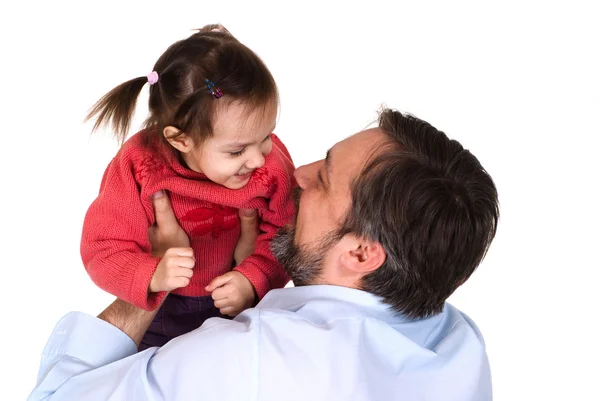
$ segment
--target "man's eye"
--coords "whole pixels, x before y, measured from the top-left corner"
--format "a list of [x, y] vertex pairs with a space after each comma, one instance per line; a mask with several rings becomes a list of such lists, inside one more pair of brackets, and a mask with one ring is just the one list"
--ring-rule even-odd
[[317, 173], [317, 177], [318, 181], [320, 184], [320, 185], [324, 187], [324, 182], [320, 168]]

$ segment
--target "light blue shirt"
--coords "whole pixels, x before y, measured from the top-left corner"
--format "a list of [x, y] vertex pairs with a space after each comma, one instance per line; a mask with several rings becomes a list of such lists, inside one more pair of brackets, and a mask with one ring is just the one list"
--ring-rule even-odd
[[30, 400], [164, 400], [267, 401], [296, 400], [309, 401], [326, 400], [381, 401], [402, 400], [492, 400], [490, 371], [484, 343], [479, 331], [471, 320], [448, 303], [441, 314], [423, 320], [410, 320], [392, 311], [376, 297], [366, 292], [337, 286], [307, 286], [270, 291], [256, 308], [245, 311], [234, 320], [211, 318], [198, 329], [177, 338], [160, 348], [152, 348], [139, 353], [131, 339], [118, 329], [104, 321], [82, 313], [69, 313], [58, 322], [43, 352], [37, 385], [30, 396]]

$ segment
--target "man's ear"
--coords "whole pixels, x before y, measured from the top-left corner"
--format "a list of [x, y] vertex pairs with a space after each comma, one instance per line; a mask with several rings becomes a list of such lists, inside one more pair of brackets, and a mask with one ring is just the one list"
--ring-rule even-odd
[[188, 153], [194, 148], [194, 144], [192, 140], [189, 136], [184, 133], [180, 133], [181, 131], [175, 127], [171, 126], [164, 127], [163, 134], [167, 140], [174, 148], [183, 153]]
[[352, 271], [358, 273], [366, 274], [376, 270], [386, 261], [386, 254], [382, 245], [377, 241], [373, 241], [362, 238], [356, 237], [350, 234], [346, 236], [347, 248], [341, 256], [340, 260], [342, 264], [348, 271]]

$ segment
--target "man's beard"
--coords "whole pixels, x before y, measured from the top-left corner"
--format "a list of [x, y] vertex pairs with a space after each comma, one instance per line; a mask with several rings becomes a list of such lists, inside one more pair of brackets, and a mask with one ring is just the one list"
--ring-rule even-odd
[[281, 264], [292, 280], [295, 286], [316, 285], [323, 270], [324, 259], [327, 253], [336, 242], [338, 238], [332, 234], [329, 234], [315, 242], [317, 244], [312, 250], [305, 246], [299, 246], [295, 244], [295, 228], [281, 228], [271, 242], [271, 250]]

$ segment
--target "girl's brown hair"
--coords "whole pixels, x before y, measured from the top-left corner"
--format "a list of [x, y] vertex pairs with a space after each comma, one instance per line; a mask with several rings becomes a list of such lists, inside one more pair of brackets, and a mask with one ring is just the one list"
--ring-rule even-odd
[[[278, 93], [276, 84], [270, 72], [260, 58], [251, 50], [241, 43], [220, 25], [207, 25], [186, 39], [174, 43], [160, 57], [152, 69], [158, 73], [158, 81], [149, 88], [149, 116], [144, 123], [144, 141], [147, 145], [154, 142], [157, 136], [164, 139], [162, 132], [165, 127], [173, 126], [192, 138], [198, 144], [213, 135], [213, 120], [217, 104], [221, 102], [242, 101], [251, 111], [261, 107], [265, 108], [278, 100]], [[97, 102], [86, 117], [86, 121], [97, 116], [93, 130], [108, 124], [112, 125], [116, 139], [121, 143], [126, 140], [137, 99], [148, 78], [143, 76], [125, 82], [110, 91]], [[223, 98], [215, 99], [207, 88], [206, 79], [212, 81], [223, 93]]]

